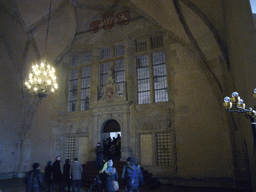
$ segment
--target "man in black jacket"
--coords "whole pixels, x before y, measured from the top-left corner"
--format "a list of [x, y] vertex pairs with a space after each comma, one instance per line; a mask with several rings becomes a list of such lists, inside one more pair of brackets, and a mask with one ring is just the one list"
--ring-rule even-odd
[[26, 191], [27, 192], [42, 192], [43, 190], [43, 176], [39, 169], [39, 163], [34, 163], [32, 166], [33, 168], [34, 169], [26, 173], [25, 177]]
[[124, 178], [126, 185], [127, 183], [127, 188], [128, 192], [132, 192], [134, 191], [139, 192], [139, 188], [143, 186], [143, 175], [142, 170], [141, 170], [139, 165], [136, 164], [135, 159], [136, 158], [130, 158], [130, 165], [127, 166], [124, 174]]
[[61, 160], [60, 156], [57, 156], [56, 159], [57, 160], [53, 163], [52, 168], [53, 177], [52, 181], [53, 185], [53, 189], [55, 189], [55, 185], [56, 183], [59, 187], [59, 192], [62, 192], [63, 191], [62, 184], [63, 174], [62, 176], [61, 168], [60, 164]]

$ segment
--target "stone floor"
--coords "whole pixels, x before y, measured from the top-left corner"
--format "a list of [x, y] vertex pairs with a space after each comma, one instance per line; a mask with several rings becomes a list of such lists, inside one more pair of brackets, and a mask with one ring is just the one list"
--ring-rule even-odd
[[[176, 186], [168, 185], [162, 185], [157, 189], [153, 190], [149, 190], [145, 188], [141, 189], [141, 192], [147, 192], [145, 191], [154, 192], [248, 192], [248, 190], [223, 188], [214, 188], [194, 187]], [[0, 192], [25, 192], [25, 187], [22, 179], [8, 179], [4, 180], [0, 180]], [[88, 189], [86, 188], [82, 188], [81, 192], [87, 192]], [[124, 192], [124, 190], [122, 189], [118, 191], [120, 192]]]

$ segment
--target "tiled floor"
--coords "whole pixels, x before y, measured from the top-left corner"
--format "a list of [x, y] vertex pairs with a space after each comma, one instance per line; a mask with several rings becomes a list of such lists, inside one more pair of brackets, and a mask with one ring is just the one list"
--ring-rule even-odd
[[[151, 191], [145, 188], [141, 189], [141, 192], [147, 192], [145, 191], [156, 192], [248, 192], [248, 190], [229, 189], [225, 188], [213, 188], [193, 187], [187, 187], [177, 186], [165, 185], [161, 185], [158, 189], [152, 190]], [[25, 187], [22, 179], [12, 179], [8, 180], [0, 180], [0, 192], [25, 192]], [[82, 188], [81, 192], [87, 192], [88, 189], [86, 188]], [[122, 189], [118, 191], [121, 192], [125, 191]]]

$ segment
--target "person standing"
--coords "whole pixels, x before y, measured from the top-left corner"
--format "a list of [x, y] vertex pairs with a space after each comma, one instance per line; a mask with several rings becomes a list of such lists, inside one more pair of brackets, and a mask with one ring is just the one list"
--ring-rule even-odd
[[[77, 192], [75, 191], [79, 192], [81, 187], [81, 177], [83, 170], [82, 165], [78, 162], [78, 158], [76, 157], [74, 158], [74, 162], [71, 166], [71, 170], [72, 186], [72, 192]], [[78, 190], [75, 190], [76, 189]]]
[[96, 164], [96, 168], [102, 169], [103, 165], [103, 149], [100, 143], [98, 142], [96, 146], [95, 152], [96, 154], [96, 158], [95, 162]]
[[53, 162], [49, 161], [48, 160], [47, 165], [44, 170], [44, 174], [43, 178], [47, 188], [47, 192], [51, 192], [52, 178], [52, 167], [51, 163]]
[[64, 191], [62, 189], [62, 182], [63, 176], [61, 170], [61, 166], [60, 164], [61, 160], [60, 156], [57, 156], [56, 159], [56, 161], [54, 162], [52, 167], [53, 177], [52, 181], [53, 185], [53, 190], [55, 190], [55, 185], [58, 185], [59, 189], [59, 192], [60, 192]]
[[114, 186], [113, 185], [113, 181], [116, 181], [118, 179], [118, 175], [116, 170], [117, 169], [113, 167], [113, 161], [110, 159], [107, 163], [107, 167], [104, 166], [104, 169], [100, 171], [103, 172], [103, 176], [102, 176], [105, 181], [105, 192], [115, 192]]
[[128, 165], [125, 171], [124, 175], [124, 179], [127, 185], [127, 190], [128, 192], [132, 192], [134, 191], [139, 192], [139, 188], [143, 186], [143, 174], [141, 170], [139, 165], [136, 164], [136, 162], [135, 158], [130, 158], [130, 165]]
[[130, 164], [130, 156], [129, 158], [128, 156], [127, 161], [123, 168], [122, 174], [122, 178], [123, 186], [125, 186], [125, 191], [127, 191], [127, 190], [126, 184], [127, 185], [125, 178], [124, 180], [125, 172], [127, 168]]
[[26, 173], [25, 177], [26, 191], [27, 192], [43, 192], [43, 176], [39, 169], [39, 163], [34, 163], [32, 166], [33, 170], [30, 171]]
[[66, 185], [68, 188], [68, 192], [70, 192], [71, 184], [70, 169], [70, 163], [68, 158], [67, 160], [66, 158], [65, 163], [63, 166], [63, 188], [64, 192], [65, 190]]

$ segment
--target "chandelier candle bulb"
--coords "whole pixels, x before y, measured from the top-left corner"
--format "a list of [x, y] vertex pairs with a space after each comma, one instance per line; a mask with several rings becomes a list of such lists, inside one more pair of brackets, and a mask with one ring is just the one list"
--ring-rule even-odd
[[254, 90], [253, 97], [256, 98], [256, 87]]
[[231, 109], [232, 107], [232, 102], [224, 102], [223, 105], [226, 109]]
[[233, 104], [237, 104], [239, 102], [240, 98], [240, 96], [234, 96], [236, 97], [231, 97], [231, 101]]

